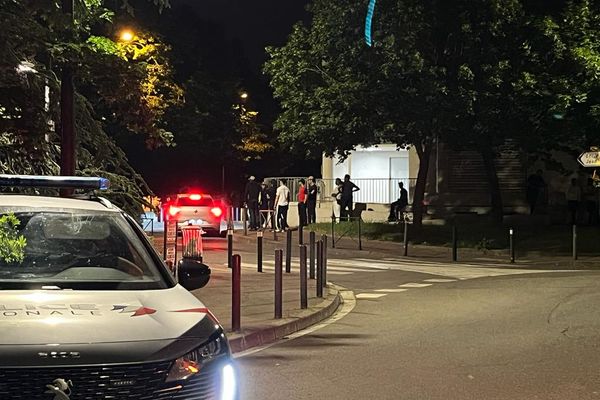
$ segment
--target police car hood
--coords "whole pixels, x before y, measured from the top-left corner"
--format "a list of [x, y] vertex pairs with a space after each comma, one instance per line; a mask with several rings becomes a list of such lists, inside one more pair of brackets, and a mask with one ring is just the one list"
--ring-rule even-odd
[[28, 365], [45, 358], [41, 365], [61, 363], [68, 364], [130, 362], [170, 359], [185, 353], [221, 334], [222, 330], [212, 315], [202, 303], [180, 285], [170, 289], [135, 291], [1, 291], [0, 303], [0, 366], [13, 364], [17, 360]]

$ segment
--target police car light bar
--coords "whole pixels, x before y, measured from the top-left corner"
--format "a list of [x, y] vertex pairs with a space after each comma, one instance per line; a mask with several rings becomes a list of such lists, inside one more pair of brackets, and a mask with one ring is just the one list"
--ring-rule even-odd
[[95, 177], [56, 176], [28, 175], [16, 175], [0, 174], [0, 186], [7, 187], [36, 187], [59, 188], [88, 189], [93, 189], [106, 190], [110, 187], [110, 182], [107, 178]]

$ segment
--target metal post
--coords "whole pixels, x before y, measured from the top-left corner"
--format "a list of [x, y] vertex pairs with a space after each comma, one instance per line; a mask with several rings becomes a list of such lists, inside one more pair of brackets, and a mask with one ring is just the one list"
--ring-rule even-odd
[[307, 249], [306, 245], [300, 245], [300, 297], [301, 309], [308, 309], [307, 276]]
[[336, 218], [334, 213], [332, 210], [332, 217], [331, 215], [332, 221], [331, 228], [332, 244], [332, 248], [335, 248], [335, 224]]
[[453, 225], [452, 228], [452, 260], [453, 262], [457, 262], [457, 229], [455, 225]]
[[310, 248], [309, 249], [309, 260], [310, 258], [309, 277], [311, 279], [315, 279], [315, 255], [316, 239], [316, 235], [314, 231], [311, 231], [309, 235]]
[[298, 240], [299, 245], [302, 245], [303, 243], [303, 226], [300, 224], [298, 228], [299, 235]]
[[247, 207], [242, 207], [242, 218], [244, 229], [244, 235], [247, 236], [248, 234], [248, 212]]
[[514, 238], [514, 231], [511, 227], [509, 230], [509, 242], [510, 258], [510, 262], [513, 263], [515, 262], [515, 257]]
[[316, 276], [317, 280], [316, 285], [316, 296], [322, 298], [323, 296], [323, 285], [322, 281], [323, 277], [322, 271], [323, 265], [323, 242], [318, 240], [317, 245], [317, 267]]
[[262, 270], [263, 264], [263, 232], [258, 230], [257, 235], [257, 271], [259, 272], [263, 272], [263, 268]]
[[362, 224], [360, 216], [358, 219], [358, 238], [359, 250], [362, 250]]
[[282, 319], [282, 283], [283, 278], [282, 275], [283, 253], [283, 249], [275, 249], [275, 292], [274, 296], [275, 300], [274, 305], [275, 309], [274, 314], [275, 319]]
[[[61, 75], [60, 98], [60, 120], [61, 142], [60, 174], [64, 176], [71, 176], [75, 175], [76, 163], [76, 138], [74, 110], [74, 93], [73, 70], [71, 65], [66, 65], [62, 67]], [[74, 0], [62, 0], [62, 11], [67, 16], [70, 26], [74, 24]], [[73, 193], [73, 189], [68, 188], [60, 190], [61, 196], [71, 196]]]
[[403, 239], [404, 243], [404, 254], [403, 254], [405, 257], [408, 256], [408, 232], [409, 234], [408, 225], [409, 225], [405, 220], [404, 225], [404, 235]]
[[232, 267], [233, 259], [232, 261], [233, 253], [233, 229], [228, 229], [227, 233], [228, 247], [228, 268], [232, 269]]
[[168, 224], [166, 220], [164, 220], [163, 223], [163, 241], [164, 239], [163, 248], [163, 253], [162, 257], [166, 262], [167, 258], [167, 238]]
[[241, 256], [237, 254], [233, 256], [232, 283], [232, 331], [239, 331], [241, 326]]
[[286, 234], [286, 262], [285, 269], [286, 273], [290, 273], [291, 271], [292, 241], [292, 231], [288, 230]]
[[578, 259], [577, 246], [577, 226], [578, 225], [574, 224], [572, 226], [572, 256], [574, 261]]
[[327, 281], [327, 247], [328, 239], [326, 235], [322, 235], [322, 239], [321, 239], [323, 244], [322, 251], [322, 281], [323, 287], [326, 287]]

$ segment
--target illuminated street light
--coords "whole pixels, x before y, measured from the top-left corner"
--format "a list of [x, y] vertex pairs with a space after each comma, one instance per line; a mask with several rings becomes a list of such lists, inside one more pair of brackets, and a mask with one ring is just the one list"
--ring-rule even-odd
[[248, 97], [249, 96], [247, 92], [242, 92], [240, 96], [242, 100], [246, 100]]
[[129, 42], [133, 40], [134, 38], [134, 34], [131, 30], [127, 29], [126, 29], [120, 32], [119, 39], [124, 42]]

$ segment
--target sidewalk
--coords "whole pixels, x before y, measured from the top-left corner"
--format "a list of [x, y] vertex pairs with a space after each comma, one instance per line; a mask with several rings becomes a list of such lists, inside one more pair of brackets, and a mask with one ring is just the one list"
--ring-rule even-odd
[[[302, 310], [300, 303], [300, 284], [299, 265], [292, 264], [291, 273], [285, 273], [285, 259], [284, 260], [283, 285], [283, 319], [274, 319], [274, 270], [265, 267], [262, 273], [256, 271], [256, 255], [248, 253], [249, 249], [242, 250], [241, 293], [241, 331], [232, 332], [232, 302], [231, 271], [227, 266], [226, 244], [219, 242], [219, 247], [211, 249], [205, 248], [204, 261], [211, 269], [211, 278], [206, 287], [191, 292], [207, 306], [220, 322], [226, 331], [233, 352], [238, 353], [254, 347], [270, 343], [315, 324], [333, 315], [343, 301], [340, 292], [340, 288], [331, 285], [323, 289], [323, 298], [316, 297], [316, 280], [308, 279], [308, 309]], [[162, 252], [162, 237], [158, 236], [154, 246]], [[265, 249], [265, 259], [272, 256], [267, 254]]]

